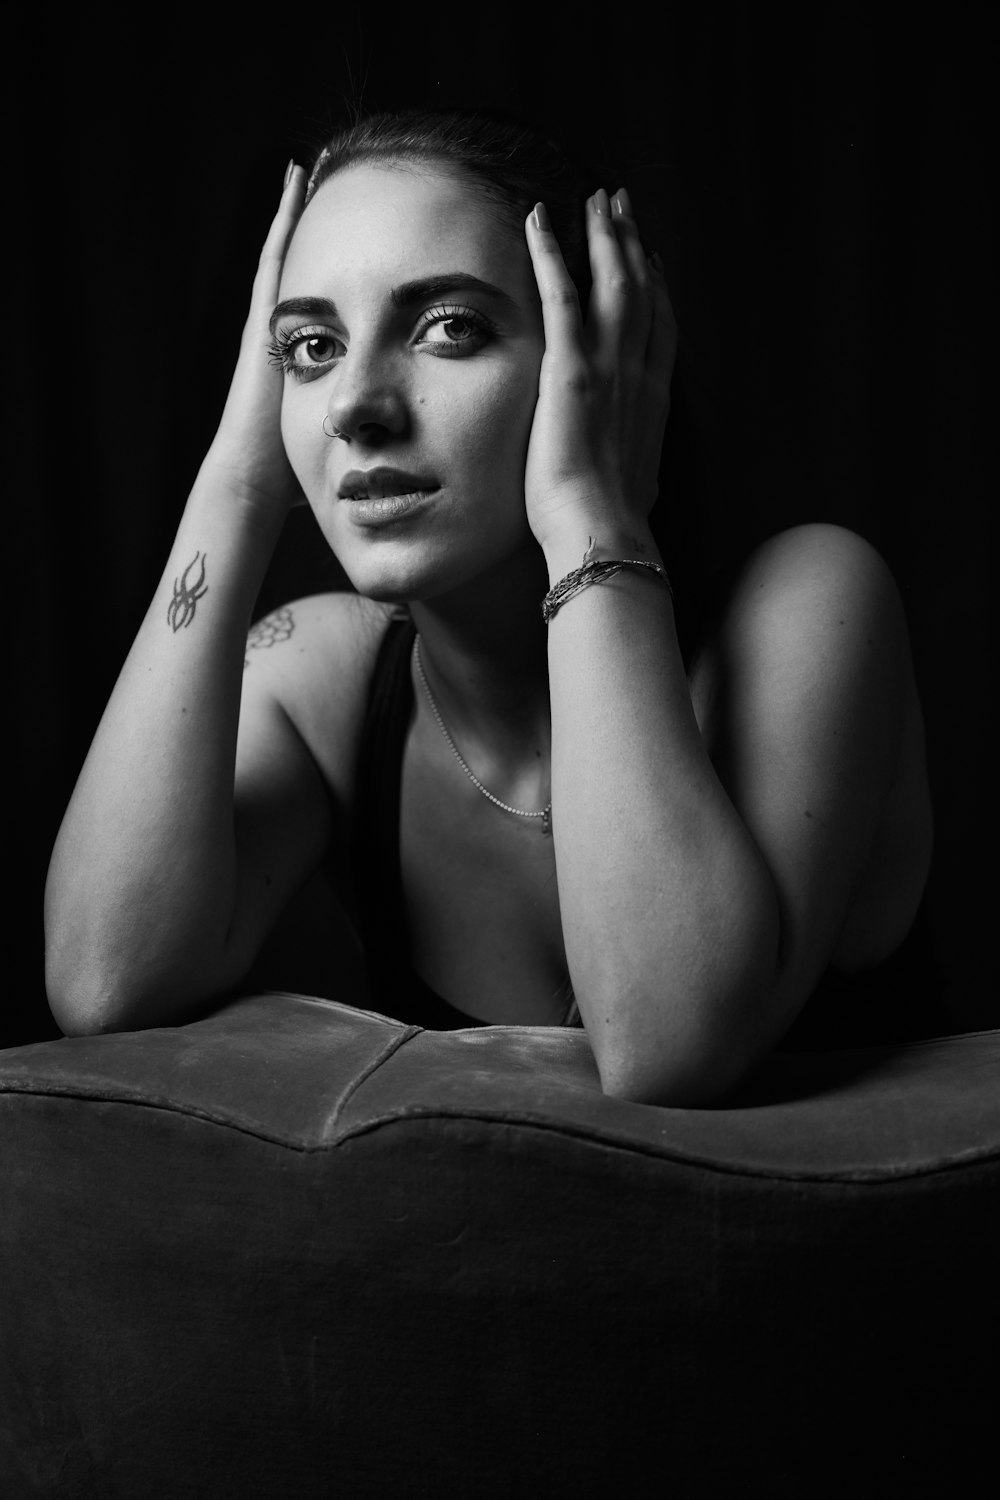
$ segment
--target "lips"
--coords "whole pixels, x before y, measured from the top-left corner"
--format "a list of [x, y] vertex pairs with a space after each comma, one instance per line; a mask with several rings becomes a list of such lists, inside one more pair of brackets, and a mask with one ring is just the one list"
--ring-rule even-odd
[[436, 491], [440, 487], [432, 477], [389, 467], [378, 467], [367, 471], [353, 470], [344, 476], [337, 492], [341, 499], [356, 501], [390, 499], [396, 497]]

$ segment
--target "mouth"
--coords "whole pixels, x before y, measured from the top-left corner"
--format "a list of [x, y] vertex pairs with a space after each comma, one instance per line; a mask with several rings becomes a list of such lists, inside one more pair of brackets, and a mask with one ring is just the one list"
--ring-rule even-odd
[[388, 467], [379, 467], [367, 471], [353, 470], [344, 476], [338, 490], [339, 498], [354, 502], [398, 500], [404, 498], [410, 499], [436, 492], [441, 486], [431, 477]]

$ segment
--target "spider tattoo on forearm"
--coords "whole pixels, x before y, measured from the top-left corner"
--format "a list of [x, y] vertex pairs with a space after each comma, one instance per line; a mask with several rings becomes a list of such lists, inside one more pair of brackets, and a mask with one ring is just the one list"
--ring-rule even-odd
[[[192, 561], [185, 569], [179, 578], [174, 580], [173, 595], [167, 610], [167, 622], [175, 633], [181, 628], [189, 625], [194, 618], [197, 604], [207, 591], [205, 562], [207, 557], [198, 551]], [[200, 570], [198, 576], [192, 580], [189, 576], [200, 559]]]

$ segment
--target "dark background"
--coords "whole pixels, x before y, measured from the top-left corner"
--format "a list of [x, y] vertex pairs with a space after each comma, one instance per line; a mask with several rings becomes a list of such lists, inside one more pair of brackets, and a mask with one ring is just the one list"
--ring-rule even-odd
[[[755, 540], [797, 520], [838, 520], [868, 536], [891, 563], [906, 601], [927, 723], [938, 832], [927, 914], [957, 1030], [998, 1023], [990, 893], [995, 840], [987, 826], [986, 719], [993, 688], [986, 591], [997, 564], [985, 530], [996, 431], [985, 415], [997, 333], [992, 317], [994, 160], [989, 156], [987, 7], [718, 6], [694, 4], [544, 8], [337, 6], [120, 13], [114, 21], [82, 8], [52, 23], [22, 15], [12, 52], [13, 150], [5, 183], [12, 264], [8, 290], [8, 576], [15, 579], [7, 944], [14, 980], [0, 1030], [4, 1046], [55, 1035], [42, 985], [42, 893], [49, 852], [92, 733], [164, 563], [184, 499], [223, 405], [256, 260], [290, 155], [303, 162], [348, 105], [480, 104], [511, 109], [557, 134], [609, 189], [629, 186], [647, 243], [662, 253], [682, 334], [661, 505], [675, 571], [701, 557], [723, 564]], [[259, 608], [338, 581], [305, 511], [294, 513]]]

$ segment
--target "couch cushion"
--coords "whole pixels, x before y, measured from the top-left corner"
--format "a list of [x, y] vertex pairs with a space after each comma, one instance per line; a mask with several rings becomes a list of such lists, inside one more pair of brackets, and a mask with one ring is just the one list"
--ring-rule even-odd
[[603, 1098], [585, 1036], [515, 1027], [432, 1034], [328, 1002], [269, 993], [240, 1000], [193, 1026], [41, 1044], [0, 1055], [0, 1495], [99, 1500], [243, 1500], [471, 1496], [742, 1495], [831, 1497], [851, 1493], [978, 1493], [979, 1464], [993, 1464], [996, 1382], [988, 1376], [1000, 1303], [1000, 1124], [996, 1085], [999, 1036], [989, 1033], [896, 1049], [774, 1058], [725, 1110], [664, 1110]]
[[651, 1107], [603, 1097], [586, 1034], [559, 1028], [493, 1027], [433, 1033], [327, 1000], [273, 992], [239, 999], [194, 1025], [37, 1044], [0, 1054], [0, 1089], [120, 1101], [180, 1111], [306, 1151], [325, 1148], [388, 1121], [431, 1115], [517, 1122], [728, 1170], [796, 1178], [880, 1180], [988, 1159], [1000, 1146], [1000, 1030], [916, 1043], [827, 1053], [775, 1054], [724, 1106], [697, 1110]]

